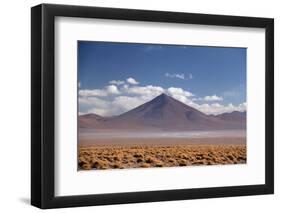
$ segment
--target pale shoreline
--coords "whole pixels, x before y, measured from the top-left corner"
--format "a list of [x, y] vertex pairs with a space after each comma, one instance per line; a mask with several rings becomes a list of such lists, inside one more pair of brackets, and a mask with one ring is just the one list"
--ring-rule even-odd
[[148, 145], [152, 146], [171, 145], [186, 145], [191, 144], [189, 145], [211, 144], [222, 144], [229, 145], [242, 144], [242, 145], [246, 144], [246, 137], [220, 137], [216, 138], [213, 137], [209, 138], [108, 138], [86, 139], [79, 139], [79, 141], [78, 145], [86, 146], [88, 145], [103, 146], [107, 146], [122, 145], [126, 146], [137, 145]]

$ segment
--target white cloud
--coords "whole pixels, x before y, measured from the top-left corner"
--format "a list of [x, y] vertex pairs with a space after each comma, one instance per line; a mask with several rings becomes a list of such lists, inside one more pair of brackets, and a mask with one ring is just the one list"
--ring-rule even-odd
[[117, 85], [121, 85], [125, 83], [124, 81], [118, 80], [113, 80], [109, 81], [109, 84]]
[[242, 103], [236, 106], [231, 103], [226, 105], [223, 105], [218, 103], [214, 103], [212, 104], [206, 104], [198, 105], [196, 108], [201, 111], [207, 114], [211, 114], [215, 115], [223, 113], [231, 112], [236, 111], [241, 111], [241, 112], [246, 110], [246, 103]]
[[115, 115], [113, 114], [108, 114], [108, 111], [110, 110], [103, 108], [91, 108], [91, 109], [87, 111], [88, 112], [84, 114], [86, 114], [93, 113], [98, 115], [103, 116], [105, 117]]
[[148, 95], [153, 97], [154, 96], [160, 95], [162, 93], [166, 91], [161, 87], [157, 86], [147, 85], [149, 86], [142, 86], [144, 87], [138, 86], [136, 86], [124, 88], [124, 92], [131, 95]]
[[205, 96], [203, 99], [203, 100], [208, 101], [222, 101], [223, 99], [223, 98], [216, 95], [211, 95], [213, 96]]
[[182, 80], [186, 80], [193, 79], [193, 76], [190, 72], [187, 76], [183, 73], [165, 73], [165, 77], [173, 78], [177, 78]]
[[171, 96], [175, 95], [179, 95], [187, 97], [190, 97], [194, 95], [190, 92], [188, 91], [186, 91], [181, 88], [180, 88], [171, 87], [167, 89], [168, 94], [172, 95]]
[[117, 108], [122, 112], [126, 112], [134, 108], [139, 106], [140, 105], [145, 103], [147, 101], [142, 99], [144, 98], [131, 97], [129, 96], [119, 96], [113, 99], [115, 100], [112, 101], [112, 105]]
[[109, 94], [120, 94], [119, 90], [118, 90], [117, 86], [113, 85], [110, 85], [106, 87], [108, 95]]
[[95, 89], [91, 90], [86, 89], [82, 90], [79, 90], [79, 96], [90, 97], [95, 96], [99, 97], [103, 97], [107, 95], [107, 92], [101, 89]]
[[128, 84], [124, 84], [122, 88], [122, 89], [126, 89], [125, 90], [129, 88]]
[[107, 107], [108, 103], [106, 100], [102, 99], [99, 97], [79, 97], [79, 103], [83, 104], [85, 108], [93, 106], [103, 108], [103, 107]]
[[130, 77], [129, 78], [128, 77], [126, 81], [131, 84], [136, 85], [140, 83], [138, 82], [134, 79], [135, 78]]
[[103, 116], [111, 116], [119, 113], [118, 109], [116, 107], [112, 107], [112, 103], [111, 102], [108, 98], [94, 97], [79, 97], [79, 114], [83, 114], [94, 113]]
[[103, 89], [91, 89], [93, 90], [87, 89], [79, 90], [79, 96], [88, 98], [89, 97], [105, 97], [112, 94], [120, 94], [119, 90], [118, 89], [115, 85], [110, 85], [108, 86], [107, 86]]
[[167, 77], [174, 78], [178, 78], [184, 80], [185, 79], [185, 75], [182, 73], [165, 73], [166, 78]]

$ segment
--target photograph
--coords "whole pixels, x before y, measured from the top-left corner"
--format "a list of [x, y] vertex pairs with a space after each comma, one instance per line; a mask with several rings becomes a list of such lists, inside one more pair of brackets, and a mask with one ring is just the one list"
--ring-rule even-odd
[[[261, 16], [253, 11], [241, 14], [229, 11], [223, 14], [219, 11], [208, 11], [208, 4], [202, 14], [197, 8], [178, 11], [171, 7], [154, 10], [120, 6], [75, 5], [53, 4], [44, 3], [32, 6], [30, 16], [30, 62], [29, 88], [30, 102], [30, 151], [30, 185], [30, 205], [43, 209], [123, 204], [187, 200], [274, 194], [274, 113], [274, 18]], [[244, 203], [250, 203], [243, 198]], [[197, 203], [194, 209], [198, 209]], [[254, 205], [248, 205], [249, 209]]]
[[246, 59], [247, 49], [236, 47], [223, 47], [159, 44], [149, 44], [91, 41], [77, 41], [78, 61], [78, 171], [87, 170], [121, 169], [138, 168], [218, 165], [241, 164], [247, 164], [246, 127], [247, 116], [246, 85]]

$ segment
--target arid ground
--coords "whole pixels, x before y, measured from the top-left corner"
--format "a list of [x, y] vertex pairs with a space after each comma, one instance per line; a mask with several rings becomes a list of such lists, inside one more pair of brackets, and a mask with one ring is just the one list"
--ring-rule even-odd
[[193, 166], [204, 165], [235, 164], [242, 164], [246, 163], [246, 141], [245, 137], [240, 137], [226, 138], [221, 137], [217, 138], [192, 138], [160, 139], [133, 139], [114, 139], [114, 144], [110, 143], [110, 139], [99, 139], [98, 141], [84, 140], [80, 141], [78, 148], [78, 170], [107, 169], [115, 169], [138, 168], [161, 167]]

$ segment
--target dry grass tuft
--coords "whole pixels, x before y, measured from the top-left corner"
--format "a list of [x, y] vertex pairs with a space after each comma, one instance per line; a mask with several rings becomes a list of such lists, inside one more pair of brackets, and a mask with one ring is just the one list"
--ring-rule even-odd
[[78, 168], [82, 170], [101, 169], [113, 169], [136, 168], [163, 167], [187, 166], [204, 165], [238, 164], [246, 163], [246, 145], [178, 145], [172, 146], [168, 145], [164, 146], [143, 145], [133, 146], [121, 146], [79, 146]]

